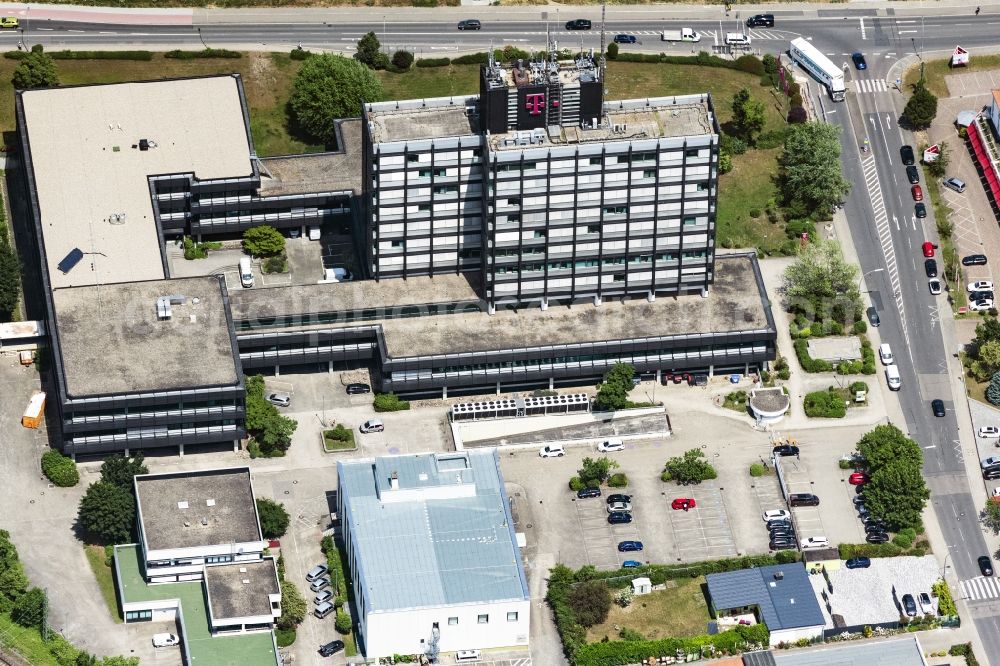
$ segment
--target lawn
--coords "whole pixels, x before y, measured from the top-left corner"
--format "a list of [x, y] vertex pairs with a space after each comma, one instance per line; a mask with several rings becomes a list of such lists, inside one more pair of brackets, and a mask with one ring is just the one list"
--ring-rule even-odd
[[10, 618], [9, 613], [0, 613], [0, 644], [22, 658], [33, 666], [60, 666], [58, 662], [49, 650], [47, 644], [43, 641], [38, 628], [25, 628], [13, 622]]
[[777, 173], [777, 159], [782, 149], [776, 149], [749, 151], [742, 155], [733, 156], [733, 171], [720, 177], [717, 213], [717, 244], [724, 248], [757, 248], [765, 254], [778, 253], [779, 247], [789, 243], [783, 223], [771, 223], [764, 211], [767, 201], [777, 195], [775, 180]]
[[113, 569], [105, 564], [105, 552], [103, 547], [94, 545], [86, 545], [85, 551], [88, 562], [98, 584], [111, 616], [117, 624], [123, 621], [120, 614], [115, 587]]
[[704, 576], [691, 579], [680, 579], [668, 582], [672, 587], [646, 595], [634, 597], [630, 606], [624, 609], [614, 604], [605, 622], [590, 628], [587, 633], [587, 642], [602, 641], [606, 635], [610, 640], [618, 640], [618, 631], [615, 627], [626, 627], [641, 634], [649, 640], [671, 637], [692, 637], [707, 633], [707, 624], [711, 619], [702, 586], [705, 582]]
[[[939, 97], [948, 97], [949, 93], [945, 80], [945, 75], [965, 73], [972, 71], [982, 71], [1000, 68], [1000, 54], [992, 54], [988, 55], [975, 55], [970, 58], [970, 64], [962, 68], [952, 69], [949, 65], [949, 59], [927, 61], [924, 70], [926, 87], [935, 95]], [[920, 64], [909, 67], [903, 78], [904, 84], [904, 90], [908, 95], [911, 90], [910, 86], [914, 85], [918, 81], [920, 74]]]

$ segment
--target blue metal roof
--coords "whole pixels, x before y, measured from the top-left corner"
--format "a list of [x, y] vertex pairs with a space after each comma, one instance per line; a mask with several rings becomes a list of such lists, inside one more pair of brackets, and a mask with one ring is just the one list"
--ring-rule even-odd
[[373, 612], [456, 604], [529, 599], [529, 593], [520, 554], [515, 541], [513, 522], [497, 455], [493, 450], [381, 457], [374, 459], [338, 462], [338, 475], [344, 510], [344, 523], [350, 545], [355, 551], [359, 579], [367, 608]]
[[811, 650], [796, 650], [774, 654], [774, 659], [777, 666], [926, 666], [921, 647], [915, 635], [911, 635], [904, 638], [863, 644], [843, 644]]
[[[758, 606], [762, 619], [770, 631], [811, 626], [824, 625], [825, 621], [803, 563], [795, 563], [786, 565], [776, 565], [707, 575], [706, 580], [713, 605], [719, 611], [747, 606]], [[774, 576], [780, 573], [780, 579]]]

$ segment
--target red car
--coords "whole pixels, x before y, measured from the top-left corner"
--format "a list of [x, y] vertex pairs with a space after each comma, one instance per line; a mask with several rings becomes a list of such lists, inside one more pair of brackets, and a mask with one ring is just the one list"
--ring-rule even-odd
[[934, 257], [936, 246], [932, 243], [926, 240], [922, 245], [923, 256], [928, 257]]
[[862, 485], [868, 482], [869, 478], [867, 474], [860, 472], [855, 472], [850, 475], [849, 480], [850, 485]]
[[673, 500], [671, 505], [672, 509], [677, 510], [687, 510], [696, 507], [696, 503], [695, 499], [691, 498], [678, 498]]
[[913, 185], [911, 188], [911, 193], [914, 201], [918, 202], [923, 200], [923, 196], [922, 189], [919, 185]]

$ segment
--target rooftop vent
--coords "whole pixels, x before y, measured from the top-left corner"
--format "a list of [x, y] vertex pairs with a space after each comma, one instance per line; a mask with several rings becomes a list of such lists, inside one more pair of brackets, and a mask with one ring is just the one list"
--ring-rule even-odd
[[242, 583], [246, 585], [250, 584], [250, 579], [242, 579]]
[[206, 504], [209, 508], [216, 505], [216, 500], [211, 498], [207, 499], [206, 500]]
[[178, 501], [177, 503], [178, 509], [188, 509], [189, 505], [187, 501]]
[[156, 303], [157, 319], [163, 321], [170, 320], [172, 317], [172, 311], [169, 298], [165, 297], [157, 297]]
[[782, 571], [778, 571], [773, 574], [774, 579], [777, 580], [782, 580], [784, 576]]
[[247, 573], [247, 568], [245, 567], [240, 567], [239, 570], [240, 573]]
[[201, 519], [201, 523], [203, 526], [207, 526], [208, 524], [208, 519], [204, 517]]
[[398, 473], [395, 471], [393, 471], [390, 478], [390, 485], [392, 490], [399, 490], [399, 484]]
[[419, 473], [418, 477], [420, 481], [427, 481], [429, 476], [425, 473]]
[[790, 598], [789, 601], [790, 604], [794, 604], [795, 603], [795, 599], [794, 598]]
[[185, 526], [183, 527], [190, 527], [191, 525], [190, 521], [184, 521], [183, 525]]

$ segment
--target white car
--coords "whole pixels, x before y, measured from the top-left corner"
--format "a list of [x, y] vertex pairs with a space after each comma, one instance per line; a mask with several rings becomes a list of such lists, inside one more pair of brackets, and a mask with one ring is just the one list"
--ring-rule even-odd
[[884, 365], [888, 366], [894, 364], [894, 359], [889, 343], [882, 343], [879, 347], [879, 355], [880, 359]]
[[607, 505], [607, 513], [622, 512], [631, 512], [631, 501], [618, 501], [617, 502], [613, 502]]
[[1000, 436], [1000, 428], [993, 426], [984, 426], [979, 428], [977, 432], [978, 436], [982, 438], [991, 437], [995, 437]]
[[539, 451], [539, 456], [543, 458], [556, 457], [561, 457], [565, 455], [565, 449], [560, 445], [554, 444], [543, 446]]
[[995, 487], [992, 492], [992, 496], [995, 498], [1000, 497], [1000, 487]]
[[968, 291], [972, 292], [975, 291], [993, 291], [993, 282], [991, 281], [984, 280], [970, 283], [967, 286]]
[[788, 510], [781, 509], [764, 511], [762, 515], [763, 519], [765, 522], [773, 520], [786, 520], [790, 519], [790, 514]]
[[981, 460], [981, 467], [985, 469], [985, 468], [997, 465], [1000, 465], [1000, 457], [996, 456], [991, 456]]
[[318, 241], [321, 237], [321, 228], [318, 226], [309, 226], [307, 230], [309, 240]]
[[936, 279], [929, 279], [928, 284], [929, 290], [932, 295], [940, 295], [942, 292], [942, 288], [940, 280]]
[[175, 646], [179, 644], [179, 639], [176, 635], [169, 633], [157, 633], [152, 638], [153, 647], [164, 647]]
[[973, 311], [983, 311], [988, 310], [994, 307], [994, 303], [993, 299], [980, 299], [969, 304], [969, 309]]
[[601, 452], [610, 452], [621, 451], [625, 449], [624, 442], [620, 439], [610, 439], [600, 443], [597, 448]]
[[801, 541], [801, 547], [804, 549], [829, 547], [829, 540], [824, 536], [816, 536], [814, 537], [809, 537]]

